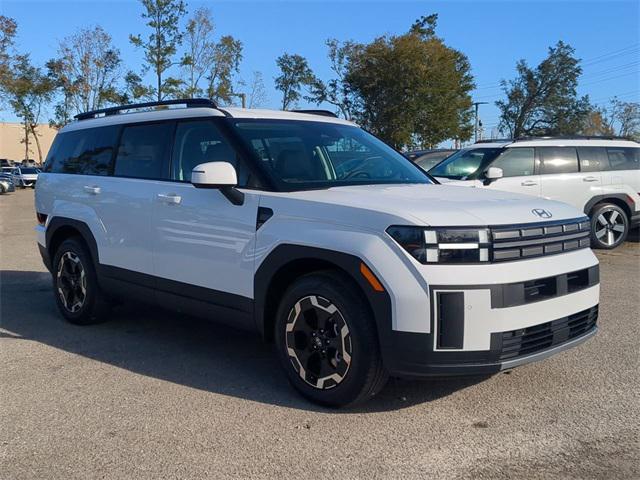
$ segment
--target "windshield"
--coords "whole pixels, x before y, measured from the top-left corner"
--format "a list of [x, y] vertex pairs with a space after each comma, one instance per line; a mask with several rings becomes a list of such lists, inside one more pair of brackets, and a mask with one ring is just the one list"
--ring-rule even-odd
[[288, 191], [349, 185], [383, 184], [432, 183], [427, 175], [403, 156], [381, 141], [359, 128], [352, 126], [321, 122], [299, 121], [259, 121], [244, 120], [233, 123], [236, 130], [248, 146], [258, 158], [260, 164], [280, 190]]
[[39, 171], [35, 168], [20, 168], [20, 172], [23, 174], [37, 174], [38, 172]]
[[434, 152], [423, 155], [413, 161], [424, 170], [428, 171], [443, 160], [454, 152], [452, 151], [443, 151], [439, 152]]
[[430, 170], [428, 173], [435, 177], [441, 177], [459, 180], [464, 180], [476, 177], [482, 170], [482, 167], [486, 166], [501, 150], [501, 148], [473, 148], [461, 150], [455, 153]]

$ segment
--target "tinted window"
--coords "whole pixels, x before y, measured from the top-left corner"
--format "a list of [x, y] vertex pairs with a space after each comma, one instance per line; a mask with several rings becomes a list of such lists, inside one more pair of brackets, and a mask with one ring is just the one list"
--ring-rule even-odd
[[212, 121], [202, 121], [184, 122], [178, 123], [176, 131], [171, 170], [171, 178], [180, 181], [190, 181], [193, 168], [202, 163], [221, 161], [231, 163], [236, 169], [239, 186], [246, 186], [251, 183], [252, 179], [244, 162], [239, 159], [236, 153]]
[[573, 173], [578, 172], [578, 162], [576, 149], [572, 147], [539, 147], [538, 149], [541, 165], [541, 174], [550, 174]]
[[534, 174], [535, 155], [534, 148], [507, 148], [491, 165], [491, 167], [497, 167], [502, 169], [504, 177], [526, 176]]
[[640, 167], [640, 148], [611, 147], [606, 149], [609, 162], [609, 170], [638, 170]]
[[173, 123], [160, 123], [156, 124], [127, 126], [123, 130], [116, 159], [114, 175], [119, 176], [152, 179], [159, 179], [165, 177], [164, 168], [168, 163], [169, 144], [173, 127]]
[[43, 171], [56, 173], [98, 175], [108, 175], [111, 169], [111, 161], [114, 147], [117, 140], [118, 126], [80, 130], [59, 134], [51, 147]]
[[578, 147], [578, 154], [580, 162], [580, 170], [584, 172], [595, 172], [606, 169], [608, 163], [605, 149], [601, 147]]
[[433, 176], [462, 180], [475, 177], [480, 170], [481, 173], [483, 167], [500, 152], [501, 148], [471, 148], [458, 151], [444, 160], [428, 172]]

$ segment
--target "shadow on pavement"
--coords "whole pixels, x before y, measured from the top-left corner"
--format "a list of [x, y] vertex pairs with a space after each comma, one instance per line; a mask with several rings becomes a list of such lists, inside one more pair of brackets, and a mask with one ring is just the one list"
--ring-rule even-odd
[[363, 405], [352, 409], [334, 410], [324, 409], [304, 400], [289, 386], [271, 345], [266, 344], [257, 336], [200, 319], [176, 314], [144, 305], [125, 304], [114, 309], [111, 320], [103, 324], [83, 327], [71, 325], [63, 321], [54, 303], [49, 273], [0, 270], [0, 327], [5, 330], [0, 335], [3, 341], [19, 338], [34, 341], [140, 374], [203, 390], [264, 403], [299, 409], [339, 413], [368, 412], [394, 410], [438, 399], [482, 381], [488, 377], [472, 377], [418, 381], [391, 379], [386, 388], [375, 398]]

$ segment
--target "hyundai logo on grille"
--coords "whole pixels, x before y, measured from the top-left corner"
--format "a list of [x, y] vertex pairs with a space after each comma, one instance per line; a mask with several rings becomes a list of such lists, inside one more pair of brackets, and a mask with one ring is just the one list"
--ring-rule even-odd
[[552, 217], [552, 213], [544, 209], [533, 209], [532, 212], [535, 215], [541, 218], [547, 219]]

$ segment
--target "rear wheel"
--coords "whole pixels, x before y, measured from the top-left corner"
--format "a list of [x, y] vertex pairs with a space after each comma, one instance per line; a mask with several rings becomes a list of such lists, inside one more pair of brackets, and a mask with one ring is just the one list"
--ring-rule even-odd
[[64, 318], [71, 323], [82, 325], [97, 323], [105, 320], [109, 312], [109, 304], [99, 288], [95, 268], [88, 250], [80, 238], [73, 237], [63, 241], [56, 251], [53, 262], [53, 287], [57, 305]]
[[361, 293], [347, 276], [328, 271], [315, 273], [302, 277], [291, 286], [285, 294], [278, 310], [276, 324], [276, 344], [281, 362], [292, 385], [304, 396], [310, 400], [327, 406], [337, 407], [355, 404], [364, 401], [378, 393], [386, 383], [387, 375], [382, 364], [374, 321], [369, 308]]
[[617, 205], [608, 203], [599, 205], [593, 210], [591, 217], [591, 239], [593, 248], [606, 249], [612, 249], [617, 247], [626, 239], [629, 229], [629, 221], [624, 210]]

